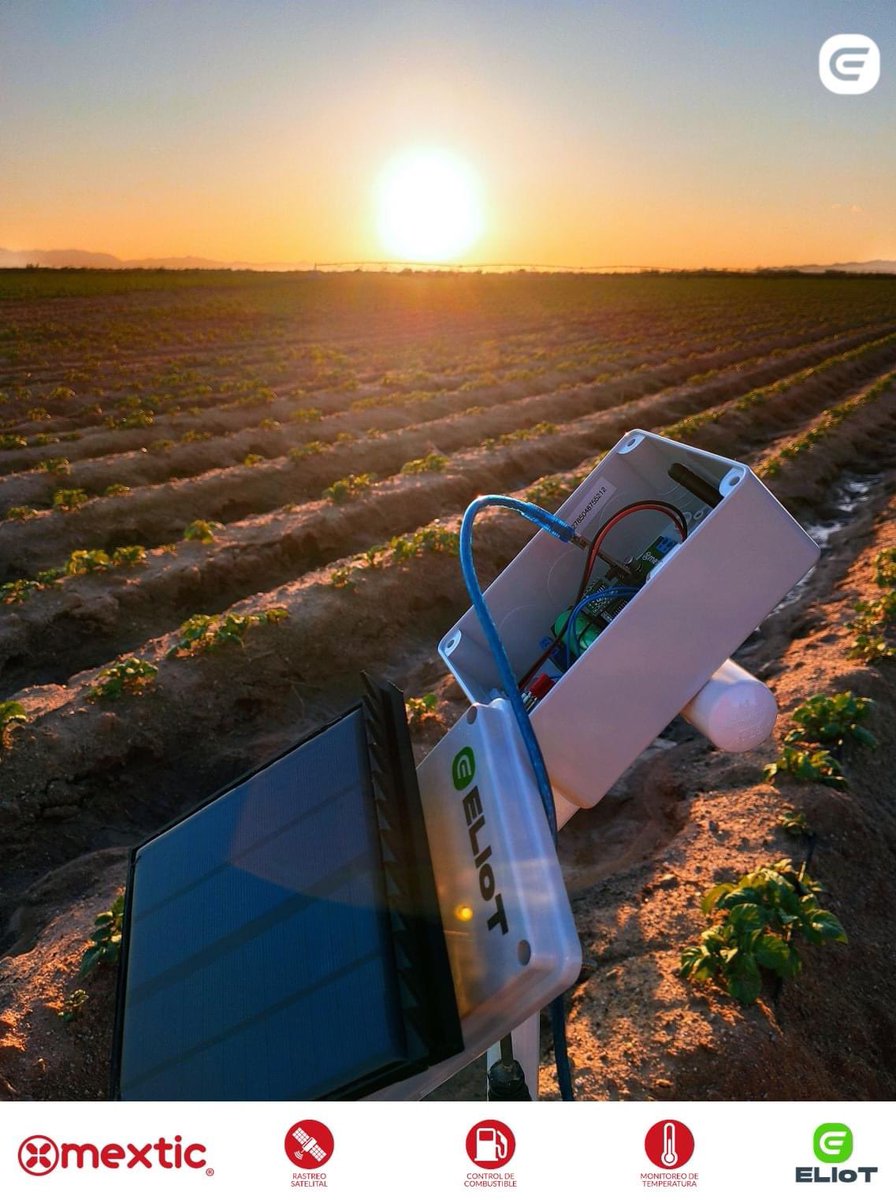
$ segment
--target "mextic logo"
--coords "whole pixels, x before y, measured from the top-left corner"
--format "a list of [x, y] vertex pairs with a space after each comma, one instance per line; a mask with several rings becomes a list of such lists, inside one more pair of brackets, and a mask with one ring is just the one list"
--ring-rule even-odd
[[819, 74], [822, 84], [832, 93], [844, 95], [855, 95], [867, 93], [875, 87], [880, 77], [880, 50], [874, 40], [864, 34], [839, 34], [826, 39], [819, 52]]
[[151, 1168], [176, 1169], [186, 1168], [191, 1169], [206, 1168], [207, 1175], [214, 1172], [206, 1166], [206, 1146], [199, 1143], [184, 1145], [180, 1134], [172, 1140], [161, 1138], [143, 1145], [110, 1143], [105, 1144], [58, 1142], [44, 1134], [27, 1137], [19, 1146], [18, 1159], [21, 1169], [30, 1175], [46, 1175], [57, 1169], [120, 1169]]

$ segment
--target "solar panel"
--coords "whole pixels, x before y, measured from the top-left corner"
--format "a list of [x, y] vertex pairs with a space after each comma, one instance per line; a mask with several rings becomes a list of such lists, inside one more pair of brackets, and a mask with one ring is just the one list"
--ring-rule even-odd
[[122, 955], [112, 1088], [121, 1099], [271, 1099], [357, 1097], [459, 1052], [462, 1042], [401, 696], [391, 685], [368, 685], [364, 702], [257, 771], [213, 797], [197, 810], [140, 846], [132, 856]]

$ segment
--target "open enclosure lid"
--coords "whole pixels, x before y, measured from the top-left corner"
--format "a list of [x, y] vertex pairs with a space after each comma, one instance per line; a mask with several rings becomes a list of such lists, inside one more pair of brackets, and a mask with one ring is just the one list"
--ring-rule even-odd
[[132, 855], [122, 947], [112, 1093], [125, 1100], [219, 1100], [359, 1097], [458, 1053], [463, 1045], [401, 693], [391, 685], [366, 682], [364, 702], [140, 846]]

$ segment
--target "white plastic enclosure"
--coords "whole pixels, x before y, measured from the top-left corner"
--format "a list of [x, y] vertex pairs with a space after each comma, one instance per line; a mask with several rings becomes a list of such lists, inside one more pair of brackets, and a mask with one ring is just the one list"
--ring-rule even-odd
[[[819, 548], [746, 465], [637, 429], [624, 437], [557, 511], [589, 541], [606, 520], [625, 505], [641, 500], [663, 500], [682, 510], [688, 522], [689, 538], [670, 552], [632, 600], [534, 708], [532, 718], [559, 804], [592, 807], [818, 559]], [[539, 531], [486, 590], [486, 598], [518, 678], [533, 664], [555, 619], [572, 604], [584, 565], [584, 551]], [[476, 616], [471, 608], [440, 641], [439, 652], [471, 701], [483, 703], [497, 693], [499, 678]], [[673, 521], [661, 513], [649, 511], [629, 515], [607, 535], [603, 549], [618, 561], [641, 555], [660, 533], [678, 541]], [[678, 462], [718, 489], [722, 499], [713, 507], [701, 501], [667, 473]], [[593, 579], [610, 569], [599, 563]]]
[[576, 981], [581, 965], [581, 948], [563, 878], [525, 749], [507, 701], [497, 700], [487, 706], [473, 705], [418, 767], [418, 781], [465, 1046], [464, 1052], [415, 1076], [374, 1093], [370, 1099], [412, 1099], [425, 1095]]

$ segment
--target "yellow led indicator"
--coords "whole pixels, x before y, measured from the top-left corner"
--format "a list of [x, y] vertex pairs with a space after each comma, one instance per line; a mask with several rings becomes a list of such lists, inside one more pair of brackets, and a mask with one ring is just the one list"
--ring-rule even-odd
[[463, 922], [469, 922], [473, 917], [473, 907], [463, 904], [456, 907], [455, 912], [457, 919]]

